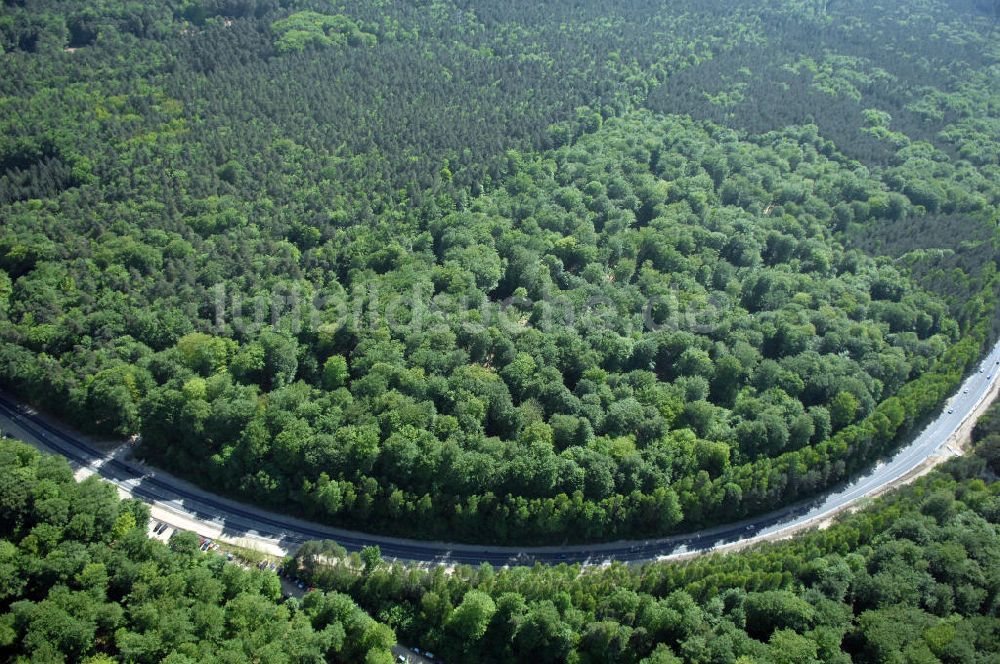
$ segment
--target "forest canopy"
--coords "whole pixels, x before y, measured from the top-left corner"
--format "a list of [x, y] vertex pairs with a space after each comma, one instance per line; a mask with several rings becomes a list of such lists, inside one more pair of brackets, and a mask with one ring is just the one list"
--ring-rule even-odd
[[307, 601], [285, 600], [278, 576], [272, 571], [238, 566], [217, 554], [199, 552], [199, 538], [194, 533], [175, 531], [168, 544], [148, 538], [149, 507], [135, 500], [120, 500], [113, 486], [93, 476], [78, 484], [65, 458], [43, 455], [26, 444], [4, 438], [0, 443], [0, 655], [7, 661], [106, 663], [110, 662], [341, 662], [383, 664], [394, 661], [389, 650], [396, 643], [392, 629], [372, 619], [345, 594], [313, 592]]
[[297, 572], [324, 589], [347, 593], [398, 631], [402, 638], [429, 646], [449, 663], [582, 662], [629, 664], [673, 664], [681, 662], [748, 662], [778, 664], [909, 662], [983, 664], [1000, 658], [1000, 481], [1000, 406], [993, 406], [976, 426], [974, 451], [821, 530], [813, 530], [783, 542], [757, 544], [753, 549], [687, 560], [601, 566], [562, 565], [506, 568], [460, 566], [448, 574], [399, 564], [385, 565], [365, 576], [352, 573], [350, 562], [334, 542], [313, 542], [303, 545], [293, 560]]
[[997, 334], [995, 238], [1000, 196], [1000, 52], [989, 8], [974, 2], [605, 2], [329, 2], [318, 0], [177, 0], [138, 4], [109, 0], [84, 8], [66, 0], [3, 3], [0, 21], [0, 385], [100, 436], [140, 435], [142, 457], [216, 490], [330, 523], [411, 536], [499, 542], [558, 542], [658, 535], [743, 518], [817, 493], [873, 462], [932, 414]]

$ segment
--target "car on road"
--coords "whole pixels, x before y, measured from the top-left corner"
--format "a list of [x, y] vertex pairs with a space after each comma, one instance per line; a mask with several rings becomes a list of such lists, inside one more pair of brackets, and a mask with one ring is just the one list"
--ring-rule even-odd
[[408, 662], [405, 656], [403, 655], [398, 655], [396, 659], [397, 662], [402, 663]]
[[954, 411], [954, 409], [952, 408], [950, 408], [947, 410], [948, 414], [952, 414]]

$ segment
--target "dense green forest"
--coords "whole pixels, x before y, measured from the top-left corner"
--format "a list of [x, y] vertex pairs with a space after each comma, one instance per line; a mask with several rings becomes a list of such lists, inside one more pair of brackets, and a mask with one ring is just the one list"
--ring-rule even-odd
[[[1000, 653], [1000, 407], [994, 404], [973, 431], [974, 451], [829, 527], [780, 544], [761, 545], [744, 552], [703, 557], [686, 562], [585, 568], [565, 565], [514, 569], [418, 567], [382, 561], [374, 550], [349, 557], [333, 542], [307, 542], [285, 566], [319, 588], [299, 600], [282, 601], [278, 579], [273, 572], [243, 569], [215, 554], [200, 554], [192, 533], [174, 534], [168, 546], [146, 537], [148, 509], [136, 500], [119, 501], [112, 486], [93, 477], [76, 484], [65, 459], [43, 455], [20, 442], [0, 439], [0, 656], [16, 661], [274, 661], [386, 662], [395, 632], [452, 662], [580, 662], [665, 664], [677, 662], [807, 663], [814, 662], [992, 662]], [[379, 617], [376, 623], [355, 601]]]
[[409, 641], [431, 648], [448, 662], [548, 662], [672, 664], [681, 662], [761, 664], [938, 663], [986, 664], [1000, 658], [1000, 416], [1000, 405], [994, 405], [975, 428], [975, 454], [956, 458], [937, 471], [822, 530], [814, 530], [784, 543], [759, 545], [747, 551], [632, 567], [617, 563], [608, 567], [546, 566], [506, 569], [458, 567], [451, 573], [384, 563], [358, 575], [356, 565], [334, 562], [344, 551], [331, 542], [306, 543], [293, 560], [300, 574], [321, 587], [350, 594]]
[[279, 579], [274, 572], [243, 568], [216, 554], [201, 554], [196, 534], [176, 532], [167, 544], [147, 538], [148, 508], [135, 500], [119, 500], [115, 488], [93, 476], [78, 484], [64, 458], [44, 455], [23, 443], [0, 439], [0, 659], [15, 662], [167, 662], [174, 664], [201, 662], [331, 662], [387, 664], [394, 660], [389, 650], [396, 642], [392, 629], [368, 616], [346, 594], [313, 592], [303, 601], [283, 599]]
[[0, 16], [0, 385], [98, 435], [141, 434], [141, 456], [209, 487], [331, 523], [413, 536], [500, 542], [554, 542], [646, 536], [736, 519], [815, 493], [872, 462], [931, 415], [996, 334], [998, 286], [995, 240], [1000, 198], [1000, 50], [993, 4], [973, 1], [587, 2], [176, 0], [143, 3], [4, 0]]

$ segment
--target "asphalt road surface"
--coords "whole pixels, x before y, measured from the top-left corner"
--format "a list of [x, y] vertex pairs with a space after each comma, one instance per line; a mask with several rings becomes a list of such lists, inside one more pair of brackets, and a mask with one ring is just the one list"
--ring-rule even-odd
[[[87, 438], [38, 413], [8, 395], [0, 393], [0, 429], [13, 436], [65, 456], [75, 467], [96, 473], [126, 493], [162, 509], [156, 517], [182, 529], [185, 523], [202, 524], [221, 532], [221, 539], [256, 542], [287, 552], [306, 540], [333, 539], [351, 552], [370, 545], [378, 545], [384, 557], [443, 564], [456, 563], [506, 565], [573, 562], [600, 564], [614, 560], [639, 561], [685, 556], [768, 538], [814, 523], [874, 493], [919, 468], [927, 458], [938, 453], [986, 396], [1000, 369], [1000, 341], [945, 405], [942, 413], [904, 447], [857, 478], [813, 500], [791, 506], [745, 521], [667, 538], [601, 544], [536, 547], [485, 546], [418, 541], [333, 528], [279, 514], [211, 494], [165, 472], [131, 460], [130, 447], [125, 443], [109, 453], [98, 450]], [[177, 516], [177, 524], [163, 518], [163, 511]]]

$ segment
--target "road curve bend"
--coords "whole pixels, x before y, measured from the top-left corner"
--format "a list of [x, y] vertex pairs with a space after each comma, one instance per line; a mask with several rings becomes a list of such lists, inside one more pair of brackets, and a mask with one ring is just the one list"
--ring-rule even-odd
[[130, 447], [125, 443], [109, 453], [97, 449], [87, 438], [40, 414], [11, 396], [0, 392], [0, 429], [37, 447], [63, 455], [77, 470], [77, 477], [95, 474], [117, 486], [121, 493], [149, 503], [154, 517], [170, 526], [277, 555], [286, 555], [306, 540], [333, 539], [352, 552], [373, 544], [380, 547], [383, 557], [437, 564], [491, 564], [495, 566], [568, 563], [601, 564], [613, 561], [635, 562], [684, 557], [736, 547], [766, 539], [776, 539], [825, 520], [925, 468], [930, 459], [959, 453], [951, 443], [998, 390], [1000, 369], [1000, 341], [943, 407], [943, 412], [905, 446], [852, 481], [814, 499], [747, 520], [682, 535], [644, 540], [562, 546], [520, 547], [441, 543], [367, 534], [317, 524], [220, 497], [165, 472], [130, 459]]

